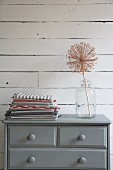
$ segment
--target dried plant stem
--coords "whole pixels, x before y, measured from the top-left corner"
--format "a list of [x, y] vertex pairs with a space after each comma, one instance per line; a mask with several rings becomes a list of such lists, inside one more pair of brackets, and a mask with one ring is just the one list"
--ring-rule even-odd
[[89, 101], [87, 89], [85, 76], [84, 71], [82, 72], [85, 85], [85, 89], [87, 101], [88, 110], [89, 114], [90, 117], [91, 115], [91, 114], [89, 106]]

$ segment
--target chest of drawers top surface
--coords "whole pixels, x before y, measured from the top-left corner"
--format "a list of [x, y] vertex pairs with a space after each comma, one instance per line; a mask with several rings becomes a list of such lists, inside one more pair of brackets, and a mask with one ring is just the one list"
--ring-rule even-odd
[[57, 125], [61, 125], [59, 124], [64, 125], [62, 124], [71, 125], [106, 125], [111, 123], [110, 121], [105, 115], [101, 114], [96, 115], [96, 117], [89, 119], [81, 119], [77, 118], [75, 114], [62, 114], [57, 120], [51, 121], [43, 120], [45, 121], [41, 120], [34, 120], [30, 119], [29, 121], [29, 119], [25, 120], [4, 120], [4, 123], [11, 124], [9, 123], [14, 124], [20, 123], [29, 124], [29, 123], [33, 124], [31, 123], [36, 124], [44, 124], [47, 125], [45, 124], [53, 125], [51, 124]]

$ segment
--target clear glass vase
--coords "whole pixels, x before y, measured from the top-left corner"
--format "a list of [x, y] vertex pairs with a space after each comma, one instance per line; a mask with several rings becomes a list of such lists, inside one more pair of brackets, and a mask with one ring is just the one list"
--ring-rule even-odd
[[77, 117], [82, 118], [91, 118], [95, 117], [96, 113], [96, 93], [94, 89], [89, 85], [91, 85], [90, 81], [86, 80], [86, 82], [82, 81], [80, 81], [80, 86], [81, 87], [77, 88], [76, 93], [76, 113]]

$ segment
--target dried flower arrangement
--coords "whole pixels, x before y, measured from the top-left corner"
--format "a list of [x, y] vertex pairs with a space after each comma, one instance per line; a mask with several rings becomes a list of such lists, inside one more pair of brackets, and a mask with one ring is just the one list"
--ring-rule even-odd
[[86, 84], [85, 72], [89, 71], [93, 69], [95, 64], [97, 63], [97, 59], [99, 58], [96, 57], [95, 48], [93, 47], [89, 44], [82, 42], [81, 43], [73, 45], [74, 46], [71, 46], [70, 50], [68, 50], [67, 58], [70, 60], [67, 62], [67, 65], [69, 65], [69, 69], [70, 68], [72, 72], [78, 72], [82, 73], [85, 86], [86, 95], [87, 99], [87, 103], [89, 115], [90, 115], [89, 102], [88, 95], [87, 91]]

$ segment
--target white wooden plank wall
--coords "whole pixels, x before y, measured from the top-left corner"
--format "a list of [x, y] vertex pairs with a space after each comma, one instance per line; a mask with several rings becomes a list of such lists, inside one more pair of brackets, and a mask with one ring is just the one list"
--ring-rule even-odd
[[[57, 101], [60, 107], [60, 113], [75, 113], [75, 91], [78, 86], [81, 79], [82, 78], [80, 74], [71, 73], [66, 63], [66, 54], [71, 45], [81, 41], [89, 43], [96, 48], [96, 50], [99, 60], [93, 72], [86, 73], [87, 79], [90, 79], [97, 92], [97, 113], [102, 114], [103, 113], [113, 122], [113, 0], [40, 0], [0, 0], [0, 97], [0, 163], [0, 169], [3, 169], [3, 156], [4, 151], [3, 147], [4, 143], [3, 123], [4, 115], [9, 106], [8, 104], [12, 101], [12, 97], [15, 92], [23, 92], [37, 94], [52, 94]], [[110, 149], [111, 159], [111, 170], [113, 169], [113, 125], [111, 125], [110, 135], [111, 151]]]

